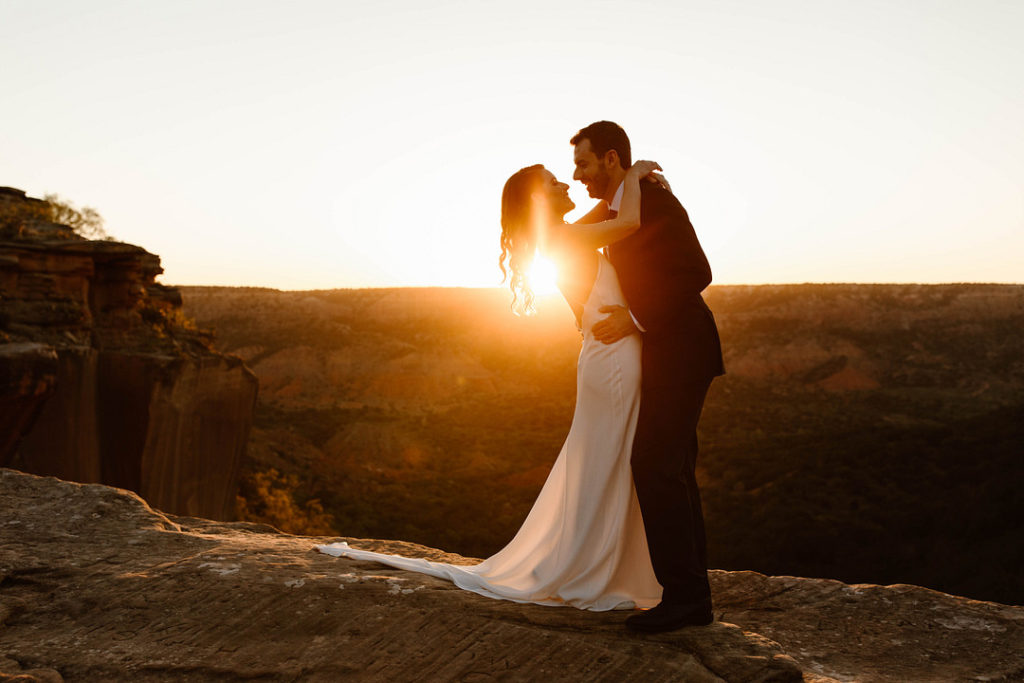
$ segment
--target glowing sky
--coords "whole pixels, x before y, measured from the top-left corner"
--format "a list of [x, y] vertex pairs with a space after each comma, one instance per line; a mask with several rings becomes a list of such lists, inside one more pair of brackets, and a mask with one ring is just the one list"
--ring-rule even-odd
[[[590, 0], [582, 2], [391, 1], [353, 2], [0, 0], [0, 183], [40, 196], [49, 191], [101, 211], [110, 233], [162, 256], [167, 284], [259, 285], [293, 289], [374, 286], [497, 285], [498, 200], [505, 177], [525, 164], [543, 163], [562, 179], [571, 177], [570, 135], [592, 120], [615, 119], [631, 134], [635, 157], [659, 160], [697, 228], [718, 282], [1024, 282], [1024, 2], [942, 0], [717, 2]], [[575, 182], [572, 195], [580, 207], [592, 203]]]

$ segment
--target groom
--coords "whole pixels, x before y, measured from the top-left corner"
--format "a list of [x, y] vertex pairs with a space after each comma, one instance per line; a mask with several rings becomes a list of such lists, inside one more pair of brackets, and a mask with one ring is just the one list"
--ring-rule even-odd
[[[655, 575], [663, 588], [662, 603], [627, 619], [627, 627], [642, 632], [670, 631], [689, 625], [705, 625], [712, 621], [703, 514], [694, 471], [698, 448], [696, 429], [706, 394], [713, 378], [725, 372], [715, 319], [700, 295], [711, 281], [711, 270], [685, 210], [671, 192], [655, 183], [641, 183], [641, 227], [632, 235], [608, 246], [608, 257], [617, 271], [629, 308], [614, 306], [600, 309], [610, 315], [592, 328], [596, 338], [607, 345], [636, 332], [643, 336], [641, 402], [631, 459], [632, 471]], [[632, 162], [629, 139], [620, 125], [600, 120], [580, 130], [570, 141], [574, 147], [575, 179], [585, 184], [591, 197], [607, 202], [609, 210], [617, 213], [623, 192], [622, 181]]]

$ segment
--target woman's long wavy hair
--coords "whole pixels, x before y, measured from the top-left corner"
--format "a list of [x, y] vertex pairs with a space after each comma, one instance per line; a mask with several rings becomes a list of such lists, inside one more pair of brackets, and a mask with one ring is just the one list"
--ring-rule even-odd
[[531, 195], [542, 182], [539, 173], [544, 167], [538, 164], [520, 169], [506, 181], [502, 194], [501, 209], [501, 252], [499, 263], [503, 276], [503, 282], [508, 280], [513, 295], [512, 310], [518, 315], [531, 315], [535, 313], [535, 295], [529, 285], [527, 272], [533, 261], [537, 246], [537, 227], [530, 222], [538, 217], [533, 216]]

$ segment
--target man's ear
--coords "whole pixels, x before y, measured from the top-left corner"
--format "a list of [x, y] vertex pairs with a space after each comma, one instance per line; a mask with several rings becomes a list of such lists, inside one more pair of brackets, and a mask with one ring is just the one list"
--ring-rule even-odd
[[606, 167], [611, 168], [618, 164], [621, 168], [621, 161], [619, 157], [618, 153], [615, 149], [611, 149], [606, 152], [604, 159]]

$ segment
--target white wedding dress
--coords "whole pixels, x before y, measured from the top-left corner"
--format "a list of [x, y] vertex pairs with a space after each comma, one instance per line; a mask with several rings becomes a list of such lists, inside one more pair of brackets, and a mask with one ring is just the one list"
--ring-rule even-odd
[[492, 598], [547, 605], [566, 605], [597, 611], [651, 607], [659, 602], [662, 590], [652, 569], [641, 515], [632, 480], [630, 456], [638, 413], [641, 370], [641, 339], [635, 334], [609, 346], [595, 340], [590, 328], [606, 315], [598, 312], [603, 305], [626, 305], [615, 271], [604, 256], [599, 256], [598, 274], [583, 309], [582, 322], [584, 337], [578, 364], [577, 397], [572, 425], [561, 451], [531, 511], [512, 541], [496, 554], [476, 565], [455, 565], [360, 550], [341, 542], [316, 547], [321, 553], [380, 563], [449, 580], [459, 587]]

